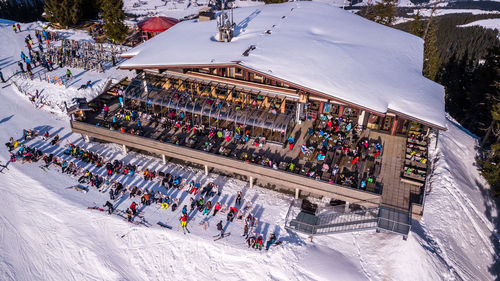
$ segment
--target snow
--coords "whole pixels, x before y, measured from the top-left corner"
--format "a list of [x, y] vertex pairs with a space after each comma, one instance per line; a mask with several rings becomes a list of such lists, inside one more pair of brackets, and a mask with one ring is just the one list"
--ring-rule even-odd
[[[439, 16], [449, 14], [455, 14], [466, 13], [475, 15], [482, 14], [496, 14], [500, 13], [500, 11], [481, 10], [479, 9], [436, 9], [433, 15], [434, 16]], [[409, 15], [413, 15], [417, 13], [417, 11], [419, 11], [421, 16], [424, 17], [428, 17], [431, 15], [432, 9], [418, 9], [420, 10], [415, 10], [411, 13], [409, 13]]]
[[[401, 31], [371, 22], [361, 17], [328, 4], [313, 2], [295, 2], [249, 8], [239, 8], [234, 11], [235, 26], [235, 37], [229, 44], [215, 41], [216, 29], [215, 21], [202, 22], [192, 21], [185, 21], [123, 55], [134, 57], [124, 62], [120, 67], [127, 68], [142, 66], [155, 67], [179, 65], [216, 65], [237, 63], [261, 72], [308, 88], [345, 101], [383, 113], [389, 110], [399, 112], [427, 122], [439, 127], [444, 127], [444, 90], [442, 86], [422, 76], [423, 52], [423, 43], [421, 39]], [[257, 47], [248, 56], [242, 55], [252, 44]], [[265, 34], [268, 29], [272, 34]]]
[[[213, 218], [207, 231], [196, 225], [202, 218], [201, 213], [188, 225], [192, 233], [185, 235], [178, 228], [178, 212], [164, 211], [155, 206], [146, 207], [143, 211], [147, 220], [153, 223], [160, 220], [172, 225], [175, 229], [167, 230], [154, 226], [148, 228], [129, 224], [119, 217], [86, 208], [95, 204], [102, 205], [109, 197], [92, 189], [86, 194], [64, 188], [76, 184], [75, 178], [60, 173], [54, 166], [47, 173], [38, 168], [38, 163], [9, 163], [7, 170], [0, 174], [0, 189], [3, 207], [0, 214], [0, 280], [192, 280], [198, 278], [214, 280], [454, 280], [493, 280], [499, 277], [497, 268], [489, 269], [494, 266], [496, 254], [492, 241], [498, 239], [493, 221], [498, 217], [497, 208], [489, 196], [489, 188], [474, 166], [478, 140], [449, 117], [445, 124], [447, 131], [440, 132], [436, 148], [433, 137], [430, 157], [435, 163], [422, 220], [413, 222], [412, 230], [406, 242], [396, 235], [369, 231], [320, 236], [314, 237], [313, 241], [283, 229], [284, 217], [290, 200], [289, 196], [258, 187], [248, 189], [248, 183], [214, 174], [205, 177], [203, 171], [173, 163], [162, 165], [160, 159], [133, 153], [124, 155], [118, 145], [97, 143], [85, 144], [79, 135], [71, 133], [67, 116], [36, 109], [12, 85], [0, 89], [0, 135], [5, 143], [10, 136], [20, 137], [22, 127], [49, 130], [52, 135], [59, 134], [62, 140], [60, 145], [52, 146], [37, 138], [26, 143], [60, 156], [66, 142], [73, 142], [111, 158], [139, 164], [143, 167], [165, 170], [184, 177], [220, 183], [227, 202], [233, 202], [237, 190], [245, 191], [244, 200], [253, 201], [260, 214], [260, 232], [269, 234], [276, 231], [285, 243], [266, 252], [248, 249], [241, 237], [242, 223], [235, 221], [227, 229], [233, 235], [213, 243], [212, 236], [216, 234]], [[11, 69], [10, 60], [16, 60], [25, 34], [14, 34], [9, 25], [0, 25], [0, 37], [7, 39], [0, 42], [0, 63], [2, 68]], [[113, 177], [127, 183], [155, 189], [159, 184], [117, 175]], [[5, 164], [10, 156], [2, 144], [0, 148], [0, 161]], [[69, 101], [75, 94], [68, 89], [68, 96], [56, 95], [57, 102]], [[37, 87], [50, 95], [52, 91], [47, 84], [35, 80]], [[132, 200], [125, 198], [117, 202], [119, 209], [125, 209]], [[174, 195], [188, 201], [190, 196], [181, 191]], [[112, 71], [101, 74], [103, 80], [113, 77]]]
[[[48, 105], [43, 108], [60, 113], [64, 106], [64, 101], [71, 105], [71, 99], [75, 97], [86, 98], [90, 100], [97, 96], [107, 84], [110, 80], [115, 83], [128, 76], [134, 76], [130, 72], [117, 69], [107, 69], [105, 75], [94, 71], [86, 71], [82, 69], [70, 68], [57, 68], [51, 72], [47, 72], [40, 66], [33, 68], [34, 80], [27, 79], [15, 74], [19, 71], [17, 64], [20, 59], [20, 52], [23, 51], [26, 55], [28, 51], [23, 39], [29, 34], [35, 39], [34, 29], [40, 29], [44, 23], [40, 22], [26, 24], [22, 24], [22, 32], [18, 33], [13, 33], [9, 21], [4, 23], [0, 21], [0, 31], [5, 39], [7, 48], [2, 49], [0, 60], [0, 67], [4, 76], [9, 82], [12, 81], [24, 92], [34, 96], [36, 90], [38, 90], [42, 101]], [[57, 84], [53, 84], [46, 81], [42, 81], [46, 76], [55, 77], [61, 77], [65, 75], [67, 69], [70, 69], [75, 78], [69, 82], [68, 87]], [[91, 40], [91, 37], [85, 32], [81, 30], [56, 30], [61, 33], [61, 37], [77, 40]], [[77, 90], [81, 85], [86, 83], [87, 81], [91, 81], [91, 87], [83, 90]]]
[[[188, 1], [180, 0], [169, 1], [161, 0], [125, 0], [123, 10], [124, 8], [125, 13], [137, 16], [141, 19], [150, 16], [163, 16], [172, 17], [178, 19], [183, 19], [181, 18], [197, 15], [199, 10], [208, 6], [209, 1], [207, 0]], [[236, 0], [234, 3], [235, 7], [243, 7], [263, 5], [264, 2], [247, 0]]]
[[493, 18], [491, 19], [487, 19], [475, 21], [464, 25], [460, 25], [459, 27], [466, 27], [479, 26], [483, 27], [487, 29], [495, 29], [500, 31], [500, 18]]

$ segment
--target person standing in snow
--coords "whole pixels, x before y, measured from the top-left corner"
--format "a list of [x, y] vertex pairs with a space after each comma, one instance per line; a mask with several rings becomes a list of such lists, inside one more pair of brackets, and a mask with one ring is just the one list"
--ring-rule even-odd
[[132, 222], [132, 214], [129, 208], [127, 208], [126, 213], [126, 217], [128, 222]]
[[132, 202], [129, 208], [131, 209], [134, 216], [138, 215], [137, 214], [136, 210], [137, 204], [134, 202]]
[[17, 28], [19, 31], [19, 32], [23, 31], [21, 29], [21, 26], [18, 22], [17, 24]]
[[114, 210], [113, 204], [108, 201], [107, 200], [104, 206], [105, 207], [109, 208], [108, 209], [108, 214], [112, 214], [112, 213]]
[[115, 194], [113, 188], [110, 188], [109, 193], [110, 200], [114, 200], [115, 198]]
[[180, 220], [181, 224], [182, 229], [183, 228], [186, 228], [187, 226], [188, 217], [187, 214], [185, 214], [181, 216], [179, 220]]
[[15, 33], [17, 33], [17, 29], [14, 23], [12, 26], [12, 28]]
[[69, 70], [71, 69], [67, 69], [66, 74], [67, 78], [69, 79], [72, 75], [71, 71]]
[[242, 194], [241, 191], [238, 191], [235, 203], [238, 205], [241, 205]]
[[20, 62], [19, 60], [18, 65], [22, 73], [24, 73], [25, 72], [24, 67], [21, 61]]
[[219, 235], [222, 239], [224, 236], [224, 230], [225, 232], [222, 222], [222, 220], [220, 220], [220, 221], [217, 225], [217, 229], [220, 233]]

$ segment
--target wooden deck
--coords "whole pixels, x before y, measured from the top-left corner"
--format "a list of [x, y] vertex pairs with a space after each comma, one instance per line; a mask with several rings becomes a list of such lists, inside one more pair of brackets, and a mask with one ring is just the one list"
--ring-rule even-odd
[[99, 139], [124, 145], [145, 151], [194, 163], [242, 175], [266, 182], [271, 183], [284, 188], [299, 190], [326, 197], [335, 198], [349, 202], [353, 202], [370, 207], [376, 206], [380, 204], [381, 195], [376, 194], [340, 185], [327, 183], [284, 171], [271, 169], [263, 166], [245, 162], [215, 154], [210, 153], [168, 143], [164, 143], [147, 138], [129, 134], [123, 134], [117, 131], [113, 131], [100, 127], [77, 121], [71, 121], [71, 125], [73, 132]]
[[394, 208], [404, 211], [408, 211], [410, 206], [410, 197], [411, 193], [420, 193], [420, 187], [408, 183], [401, 180], [401, 173], [405, 158], [405, 143], [406, 139], [404, 137], [396, 136], [391, 136], [383, 133], [371, 131], [371, 136], [376, 138], [380, 137], [384, 144], [384, 154], [381, 171], [381, 179], [384, 185], [382, 193], [382, 204]]

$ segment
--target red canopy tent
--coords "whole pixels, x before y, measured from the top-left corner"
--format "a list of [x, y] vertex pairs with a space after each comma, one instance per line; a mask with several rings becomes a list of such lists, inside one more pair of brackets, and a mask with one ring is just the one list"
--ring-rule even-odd
[[176, 19], [167, 17], [160, 16], [148, 18], [142, 21], [137, 24], [140, 29], [141, 29], [144, 40], [147, 40], [166, 30], [167, 30], [179, 22], [180, 21]]

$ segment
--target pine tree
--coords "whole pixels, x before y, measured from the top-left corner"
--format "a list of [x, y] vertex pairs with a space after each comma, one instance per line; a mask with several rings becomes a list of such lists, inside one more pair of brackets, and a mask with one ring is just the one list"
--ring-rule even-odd
[[491, 146], [491, 150], [486, 160], [484, 161], [478, 161], [480, 165], [480, 170], [482, 175], [490, 184], [493, 190], [498, 197], [500, 194], [500, 144], [496, 144]]
[[104, 23], [103, 27], [106, 36], [114, 42], [122, 42], [126, 37], [128, 29], [123, 22], [125, 18], [125, 16], [122, 8], [123, 4], [122, 0], [102, 0], [101, 7], [101, 13]]
[[373, 8], [373, 12], [375, 17], [374, 21], [379, 23], [382, 24], [390, 26], [394, 23], [396, 16], [396, 4], [395, 0], [381, 0], [383, 1], [377, 3]]
[[435, 26], [432, 23], [429, 28], [428, 33], [425, 39], [424, 46], [424, 57], [423, 72], [424, 76], [432, 80], [436, 80], [439, 69], [441, 64], [438, 51], [437, 42], [437, 38]]
[[417, 11], [417, 13], [414, 17], [412, 22], [410, 22], [410, 32], [416, 36], [422, 38], [424, 33], [424, 28], [422, 20], [419, 11]]
[[80, 19], [82, 15], [81, 9], [82, 9], [83, 0], [45, 0], [45, 4], [44, 11], [45, 11], [47, 20], [53, 23], [57, 23], [64, 27], [68, 27], [77, 23]]

